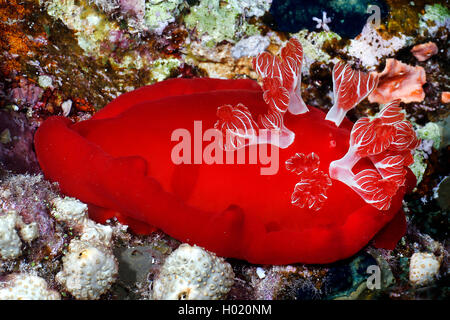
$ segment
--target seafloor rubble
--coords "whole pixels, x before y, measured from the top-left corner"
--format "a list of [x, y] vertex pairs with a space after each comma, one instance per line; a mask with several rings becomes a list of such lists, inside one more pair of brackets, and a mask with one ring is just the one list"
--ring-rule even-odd
[[[187, 1], [129, 0], [0, 0], [0, 299], [150, 299], [163, 298], [196, 299], [444, 299], [449, 297], [448, 246], [450, 196], [449, 163], [449, 130], [450, 54], [447, 49], [450, 29], [450, 7], [442, 1], [380, 1], [384, 10], [381, 24], [377, 29], [367, 23], [366, 1], [328, 1], [328, 17], [346, 19], [357, 12], [360, 34], [353, 36], [342, 22], [334, 29], [319, 7], [281, 4], [270, 0]], [[378, 72], [381, 78], [377, 90], [347, 115], [353, 121], [363, 116], [373, 116], [379, 111], [377, 102], [398, 98], [422, 143], [413, 156], [415, 161], [411, 168], [418, 180], [417, 188], [403, 200], [408, 223], [407, 232], [394, 250], [375, 249], [370, 244], [354, 257], [329, 265], [289, 265], [285, 266], [253, 265], [233, 259], [224, 260], [200, 248], [183, 245], [161, 232], [146, 236], [134, 235], [114, 219], [101, 226], [88, 218], [87, 205], [59, 193], [58, 186], [43, 179], [33, 148], [33, 134], [42, 121], [52, 115], [63, 115], [75, 121], [85, 120], [121, 93], [173, 77], [258, 78], [251, 65], [252, 57], [265, 50], [275, 54], [290, 36], [302, 42], [304, 53], [302, 95], [306, 103], [326, 110], [332, 107], [331, 71], [336, 61], [343, 60], [362, 70]], [[380, 287], [370, 289], [368, 269], [378, 265], [380, 272]], [[201, 280], [189, 292], [184, 289], [197, 274]], [[309, 16], [309, 24], [295, 19], [317, 12], [319, 17]], [[280, 13], [289, 17], [283, 26]]]

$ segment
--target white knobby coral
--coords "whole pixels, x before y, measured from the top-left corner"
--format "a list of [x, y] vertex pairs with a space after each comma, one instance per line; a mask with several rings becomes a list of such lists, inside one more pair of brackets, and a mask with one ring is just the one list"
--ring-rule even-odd
[[83, 224], [87, 217], [88, 206], [75, 198], [67, 197], [62, 198], [58, 197], [51, 201], [53, 207], [51, 213], [57, 221], [65, 223], [72, 227], [76, 225]]
[[118, 272], [118, 267], [117, 262], [113, 254], [107, 249], [95, 246], [88, 242], [76, 239], [71, 241], [68, 249], [68, 253], [62, 258], [63, 266], [62, 270], [56, 275], [56, 280], [61, 284], [77, 299], [87, 300], [88, 299], [97, 299], [110, 288], [114, 282]]
[[440, 264], [440, 259], [433, 254], [429, 253], [423, 253], [419, 252], [413, 254], [410, 261], [409, 279], [412, 284], [418, 286], [422, 286], [431, 283], [437, 276], [439, 272]]
[[57, 221], [65, 223], [70, 227], [79, 232], [79, 239], [75, 239], [70, 242], [67, 254], [62, 258], [63, 266], [62, 270], [57, 274], [56, 279], [61, 284], [77, 299], [97, 299], [110, 288], [117, 275], [118, 269], [117, 261], [111, 251], [112, 227], [98, 224], [88, 218], [88, 206], [75, 198], [67, 197], [61, 198], [57, 197], [51, 201], [53, 207], [51, 212]]
[[60, 296], [58, 292], [48, 288], [47, 282], [42, 278], [34, 275], [24, 274], [11, 274], [7, 276], [5, 281], [0, 282], [0, 300], [60, 300]]
[[80, 231], [80, 240], [92, 243], [100, 247], [109, 247], [110, 245], [113, 229], [109, 226], [98, 224], [88, 218], [88, 206], [75, 198], [67, 197], [62, 198], [58, 197], [51, 201], [53, 207], [51, 212], [57, 221], [66, 223], [68, 226]]
[[34, 222], [29, 224], [25, 224], [20, 216], [16, 212], [11, 210], [11, 211], [0, 213], [0, 236], [0, 259], [16, 259], [21, 253], [22, 240], [28, 242], [28, 243], [34, 240], [38, 235], [38, 231], [37, 224]]
[[222, 258], [197, 246], [191, 246], [187, 244], [182, 244], [178, 249], [171, 253], [165, 262], [153, 284], [153, 298], [157, 300], [217, 300], [225, 298], [233, 285], [234, 274], [230, 265]]

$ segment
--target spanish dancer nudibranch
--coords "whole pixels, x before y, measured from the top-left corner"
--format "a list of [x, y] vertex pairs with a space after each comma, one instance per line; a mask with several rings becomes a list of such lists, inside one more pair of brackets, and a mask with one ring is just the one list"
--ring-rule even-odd
[[51, 117], [42, 124], [35, 135], [36, 153], [44, 174], [49, 180], [58, 182], [62, 192], [88, 203], [90, 217], [101, 223], [115, 216], [137, 233], [146, 234], [158, 229], [181, 241], [201, 246], [222, 256], [237, 258], [260, 264], [328, 263], [352, 256], [372, 240], [375, 246], [392, 249], [405, 231], [406, 223], [402, 205], [403, 195], [414, 187], [416, 178], [407, 167], [413, 162], [411, 152], [419, 143], [411, 124], [405, 120], [397, 100], [387, 104], [375, 118], [361, 118], [354, 124], [344, 115], [373, 91], [378, 82], [377, 75], [354, 70], [344, 63], [337, 63], [333, 69], [334, 105], [327, 115], [313, 106], [306, 106], [300, 95], [303, 51], [297, 39], [291, 39], [277, 57], [265, 52], [254, 58], [254, 68], [262, 78], [262, 87], [254, 80], [184, 79], [170, 79], [121, 95], [87, 121], [75, 123], [64, 117]]

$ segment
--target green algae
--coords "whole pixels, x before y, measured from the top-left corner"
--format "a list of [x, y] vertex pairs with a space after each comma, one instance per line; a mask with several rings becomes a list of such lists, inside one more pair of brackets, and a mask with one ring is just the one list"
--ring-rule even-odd
[[171, 58], [167, 58], [169, 59], [159, 59], [153, 62], [151, 70], [151, 76], [152, 80], [156, 81], [156, 82], [164, 80], [168, 78], [173, 71], [175, 69], [179, 67], [181, 63], [181, 61], [177, 59]]
[[212, 1], [201, 0], [198, 5], [191, 7], [190, 13], [184, 17], [184, 21], [188, 29], [193, 30], [195, 29], [205, 43], [211, 47], [220, 42], [225, 40], [234, 42], [244, 35], [253, 35], [259, 33], [257, 27], [248, 23], [243, 17], [243, 8], [239, 7], [238, 2], [234, 1], [230, 1], [210, 0]]
[[441, 4], [435, 4], [431, 5], [426, 5], [425, 8], [425, 13], [421, 16], [422, 23], [428, 21], [432, 21], [436, 23], [445, 23], [448, 18], [449, 20], [450, 16], [450, 8], [446, 7]]
[[332, 60], [331, 56], [323, 50], [323, 46], [329, 41], [336, 40], [341, 40], [341, 37], [337, 34], [331, 31], [327, 32], [326, 31], [316, 32], [310, 32], [306, 29], [304, 29], [292, 35], [300, 41], [303, 47], [304, 63], [303, 72], [309, 73], [309, 68], [311, 64], [317, 61], [327, 63], [331, 62]]
[[146, 2], [145, 8], [144, 23], [147, 28], [156, 32], [161, 33], [164, 28], [171, 22], [175, 21], [176, 18], [180, 13], [184, 6], [184, 1], [180, 0], [152, 0]]
[[119, 30], [120, 26], [117, 22], [109, 21], [107, 15], [101, 12], [88, 5], [88, 3], [84, 0], [74, 1], [76, 0], [68, 0], [60, 1], [52, 0], [48, 1], [40, 0], [41, 5], [45, 4], [48, 14], [54, 18], [62, 21], [67, 27], [75, 32], [79, 46], [87, 53], [99, 55], [101, 43], [107, 38], [112, 30]]
[[429, 122], [424, 126], [416, 130], [417, 136], [422, 139], [432, 140], [433, 142], [433, 146], [435, 149], [439, 149], [441, 145], [442, 133], [442, 128], [437, 124], [433, 122]]
[[414, 161], [415, 162], [411, 165], [409, 167], [416, 177], [417, 181], [417, 185], [422, 181], [425, 171], [427, 167], [427, 164], [425, 160], [426, 154], [424, 151], [420, 150], [415, 150], [413, 157]]

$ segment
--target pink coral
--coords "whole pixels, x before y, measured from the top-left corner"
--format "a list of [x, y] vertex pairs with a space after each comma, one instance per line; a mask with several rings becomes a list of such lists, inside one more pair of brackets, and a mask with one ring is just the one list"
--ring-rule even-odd
[[33, 106], [39, 101], [43, 94], [44, 90], [30, 81], [22, 77], [19, 82], [19, 86], [11, 90], [9, 94], [9, 99], [14, 103], [20, 105], [26, 105]]
[[397, 99], [400, 99], [403, 103], [418, 102], [423, 101], [425, 94], [422, 87], [426, 82], [426, 77], [424, 68], [417, 66], [411, 66], [403, 63], [395, 59], [387, 59], [385, 68], [382, 73], [378, 73], [379, 79], [378, 87], [370, 94], [368, 98], [371, 103], [376, 102], [381, 104], [385, 104]]
[[416, 45], [411, 49], [412, 54], [415, 56], [418, 61], [425, 61], [438, 52], [438, 48], [436, 44], [432, 42], [427, 42], [427, 43]]
[[119, 1], [120, 9], [126, 14], [127, 14], [138, 17], [139, 19], [143, 19], [145, 12], [145, 0], [121, 0]]

